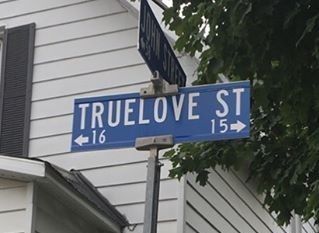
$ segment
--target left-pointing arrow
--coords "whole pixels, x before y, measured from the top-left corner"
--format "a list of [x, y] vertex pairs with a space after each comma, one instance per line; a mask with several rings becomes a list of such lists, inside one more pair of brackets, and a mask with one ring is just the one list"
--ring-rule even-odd
[[74, 140], [79, 146], [81, 146], [85, 143], [88, 143], [89, 139], [88, 137], [84, 137], [82, 134]]

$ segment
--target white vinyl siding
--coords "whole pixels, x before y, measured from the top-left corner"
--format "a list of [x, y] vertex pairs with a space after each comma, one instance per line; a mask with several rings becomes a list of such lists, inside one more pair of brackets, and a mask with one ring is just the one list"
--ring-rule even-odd
[[[143, 203], [145, 199], [146, 184], [143, 182], [138, 182], [133, 184], [121, 185], [112, 185], [105, 187], [99, 188], [99, 191], [106, 196], [111, 203], [115, 205], [123, 205], [123, 203], [128, 205], [136, 203]], [[159, 195], [160, 200], [165, 200], [167, 201], [176, 199], [178, 192], [178, 187], [175, 180], [163, 179], [161, 183], [160, 192], [160, 197]], [[127, 199], [127, 195], [130, 194], [130, 199], [128, 203]]]
[[44, 11], [47, 11], [51, 9], [55, 9], [66, 6], [67, 5], [78, 4], [82, 2], [89, 1], [87, 0], [62, 0], [64, 1], [48, 0], [45, 1], [41, 0], [32, 0], [32, 4], [31, 5], [29, 0], [21, 0], [17, 1], [11, 1], [1, 5], [0, 12], [0, 18], [1, 20], [14, 18], [25, 15], [32, 14]]
[[[0, 23], [9, 27], [13, 27], [32, 22], [36, 23], [35, 49], [34, 58], [29, 156], [41, 158], [66, 169], [79, 169], [104, 196], [122, 213], [127, 216], [130, 223], [136, 226], [134, 232], [142, 232], [143, 224], [146, 177], [147, 158], [149, 154], [131, 149], [124, 149], [75, 153], [70, 152], [72, 124], [74, 98], [108, 95], [135, 92], [148, 85], [151, 74], [137, 50], [137, 32], [138, 20], [116, 0], [19, 0], [2, 3], [0, 11]], [[166, 165], [162, 167], [158, 233], [175, 233], [177, 228], [179, 181], [167, 178], [170, 165], [167, 160], [160, 159]], [[38, 215], [42, 220], [37, 222], [37, 231], [42, 233], [55, 221], [58, 228], [53, 231], [65, 232], [67, 228], [71, 233], [76, 230], [58, 223], [57, 218], [51, 218], [52, 213], [48, 212], [47, 208], [39, 206], [37, 210]], [[188, 58], [180, 58], [192, 77], [194, 73], [194, 65]]]
[[[0, 24], [9, 28], [29, 23], [36, 22], [35, 50], [33, 80], [29, 156], [41, 158], [66, 169], [79, 169], [92, 183], [122, 214], [126, 215], [132, 225], [123, 232], [141, 233], [143, 228], [146, 170], [148, 152], [143, 152], [132, 149], [124, 149], [70, 153], [74, 98], [78, 98], [138, 92], [149, 84], [150, 72], [136, 49], [138, 20], [115, 0], [22, 0], [10, 1], [0, 0]], [[191, 176], [187, 181], [185, 187], [176, 180], [168, 179], [170, 162], [161, 158], [163, 164], [161, 178], [158, 233], [177, 233], [177, 221], [185, 220], [183, 233], [194, 233], [235, 232], [248, 233], [252, 232], [265, 233], [275, 232], [282, 233], [287, 231], [277, 227], [272, 216], [262, 207], [260, 201], [248, 187], [234, 174], [215, 170], [210, 177], [209, 184], [204, 188], [197, 185]], [[74, 223], [60, 222], [58, 218], [52, 217], [53, 213], [44, 203], [37, 208], [39, 219], [36, 226], [39, 233], [51, 232], [81, 232]], [[16, 200], [12, 211], [0, 210], [0, 225], [6, 232], [20, 232], [24, 224], [25, 206], [21, 206]], [[188, 76], [188, 84], [194, 79], [195, 62], [189, 58], [180, 56], [179, 58]], [[21, 186], [8, 187], [3, 180], [0, 180], [0, 197], [11, 190], [13, 192]], [[1, 223], [8, 223], [9, 219], [17, 219], [15, 223], [4, 229]], [[312, 233], [312, 224], [304, 225], [304, 232]], [[185, 200], [179, 200], [181, 189], [185, 188]], [[62, 208], [62, 204], [52, 197], [46, 197], [52, 201]], [[2, 203], [0, 198], [0, 204], [5, 210], [7, 203]], [[56, 225], [56, 230], [47, 226]], [[12, 198], [20, 198], [16, 193]], [[4, 199], [10, 201], [10, 197]]]
[[28, 224], [27, 213], [26, 215], [27, 207], [27, 185], [26, 183], [0, 178], [0, 227], [1, 225], [0, 232], [18, 232], [20, 233], [25, 232], [29, 232], [26, 229]]
[[311, 218], [308, 222], [303, 224], [302, 227], [302, 233], [317, 233], [319, 230], [318, 226], [315, 226], [314, 224], [314, 220], [312, 219]]
[[[77, 22], [82, 20], [86, 20], [94, 18], [101, 17], [116, 13], [125, 12], [125, 10], [118, 4], [116, 0], [108, 0], [108, 7], [106, 8], [103, 1], [95, 1], [91, 2], [86, 0], [78, 1], [72, 4], [68, 4], [64, 1], [52, 1], [56, 4], [61, 4], [61, 7], [53, 7], [46, 2], [47, 1], [39, 0], [46, 4], [44, 11], [37, 11], [33, 10], [25, 13], [22, 11], [18, 14], [12, 16], [9, 21], [5, 15], [0, 16], [0, 24], [8, 23], [10, 27], [12, 27], [35, 22], [37, 23], [37, 28], [42, 29], [50, 27], [54, 27], [60, 24], [65, 24]], [[21, 5], [20, 10], [22, 9], [26, 3], [29, 7], [37, 8], [36, 4], [30, 4], [29, 0], [19, 0], [18, 5]], [[10, 3], [6, 4], [1, 6], [1, 8], [6, 5], [8, 10], [7, 14], [9, 14], [11, 10], [16, 7]], [[64, 14], [67, 12], [69, 14]]]
[[[216, 232], [261, 233], [288, 233], [289, 231], [283, 228], [278, 227], [275, 222], [274, 217], [269, 214], [262, 204], [259, 199], [238, 177], [233, 171], [225, 172], [220, 169], [213, 170], [209, 176], [208, 184], [204, 187], [201, 186], [195, 182], [195, 177], [191, 175], [187, 178], [186, 196], [187, 200], [186, 211], [186, 223], [196, 231], [201, 232], [211, 232], [206, 230], [206, 228]], [[200, 225], [198, 221], [204, 222]], [[195, 220], [194, 217], [200, 218]]]

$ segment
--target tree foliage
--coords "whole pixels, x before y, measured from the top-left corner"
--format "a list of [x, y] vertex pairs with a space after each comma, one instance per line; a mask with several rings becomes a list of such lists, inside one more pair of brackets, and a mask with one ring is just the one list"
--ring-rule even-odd
[[249, 139], [228, 141], [187, 144], [180, 145], [177, 149], [166, 154], [174, 164], [170, 176], [179, 177], [188, 172], [197, 173], [197, 181], [204, 185], [207, 180], [209, 169], [219, 165], [226, 169], [233, 167], [238, 168], [245, 162], [249, 162], [250, 177], [258, 181], [258, 190], [265, 194], [264, 202], [271, 212], [277, 213], [279, 225], [289, 223], [292, 211], [304, 216], [304, 220], [314, 217], [319, 220], [319, 0], [173, 0], [173, 6], [164, 11], [164, 21], [178, 36], [175, 46], [177, 50], [186, 52], [192, 55], [199, 55], [198, 79], [196, 85], [216, 82], [218, 73], [223, 73], [232, 81], [250, 79], [252, 88], [251, 125], [251, 134]]

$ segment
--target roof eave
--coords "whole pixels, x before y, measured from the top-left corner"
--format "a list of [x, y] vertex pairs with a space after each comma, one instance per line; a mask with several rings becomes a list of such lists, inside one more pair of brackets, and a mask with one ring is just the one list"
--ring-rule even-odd
[[7, 178], [16, 179], [25, 181], [29, 181], [34, 180], [40, 178], [44, 178], [46, 173], [45, 169], [45, 165], [43, 162], [14, 157], [12, 157], [0, 155], [0, 175]]
[[71, 198], [77, 202], [91, 214], [94, 216], [101, 222], [113, 233], [121, 233], [122, 231], [123, 226], [119, 224], [115, 223], [107, 216], [106, 216], [91, 203], [85, 199], [82, 195], [75, 190], [63, 179], [52, 169], [47, 169], [46, 178], [57, 188]]
[[54, 186], [57, 190], [66, 194], [70, 198], [75, 201], [85, 209], [100, 222], [109, 229], [110, 232], [115, 233], [121, 233], [123, 228], [128, 225], [128, 222], [123, 221], [119, 218], [119, 222], [115, 222], [109, 217], [104, 214], [96, 207], [89, 201], [84, 198], [82, 194], [81, 194], [71, 187], [71, 185], [48, 163], [40, 160], [36, 160], [24, 158], [13, 157], [0, 155], [0, 176], [7, 179], [11, 179], [28, 182], [35, 181], [39, 182], [43, 184], [50, 184]]

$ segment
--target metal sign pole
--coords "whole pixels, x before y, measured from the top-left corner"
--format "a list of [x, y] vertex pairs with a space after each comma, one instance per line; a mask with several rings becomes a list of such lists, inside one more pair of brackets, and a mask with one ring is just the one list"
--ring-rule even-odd
[[[158, 152], [159, 150], [171, 147], [174, 145], [172, 135], [163, 135], [165, 136], [160, 136], [141, 138], [137, 138], [135, 142], [135, 148], [138, 150], [150, 150], [150, 155], [148, 159], [147, 175], [146, 192], [145, 208], [144, 217], [144, 226], [143, 233], [156, 233], [157, 231], [158, 203], [159, 199], [160, 179], [160, 172], [162, 164], [158, 161]], [[176, 84], [172, 85], [168, 84], [160, 75], [158, 71], [156, 71], [151, 78], [151, 84], [146, 88], [142, 88], [140, 92], [141, 98], [149, 98], [163, 96], [174, 95], [178, 94], [178, 87]]]
[[162, 164], [159, 162], [158, 155], [159, 150], [172, 147], [174, 144], [172, 135], [166, 135], [162, 136], [150, 137], [136, 139], [135, 148], [138, 150], [150, 150], [150, 155], [148, 159], [147, 173], [146, 194], [145, 208], [144, 217], [144, 224], [143, 233], [157, 233], [157, 227], [158, 207], [160, 184], [160, 172]]
[[160, 183], [160, 174], [161, 166], [158, 160], [158, 150], [156, 147], [152, 147], [151, 149], [150, 147], [150, 156], [148, 159], [147, 175], [146, 194], [144, 218], [144, 227], [143, 232], [146, 233], [155, 233], [157, 232], [157, 228], [158, 208], [158, 203]]

